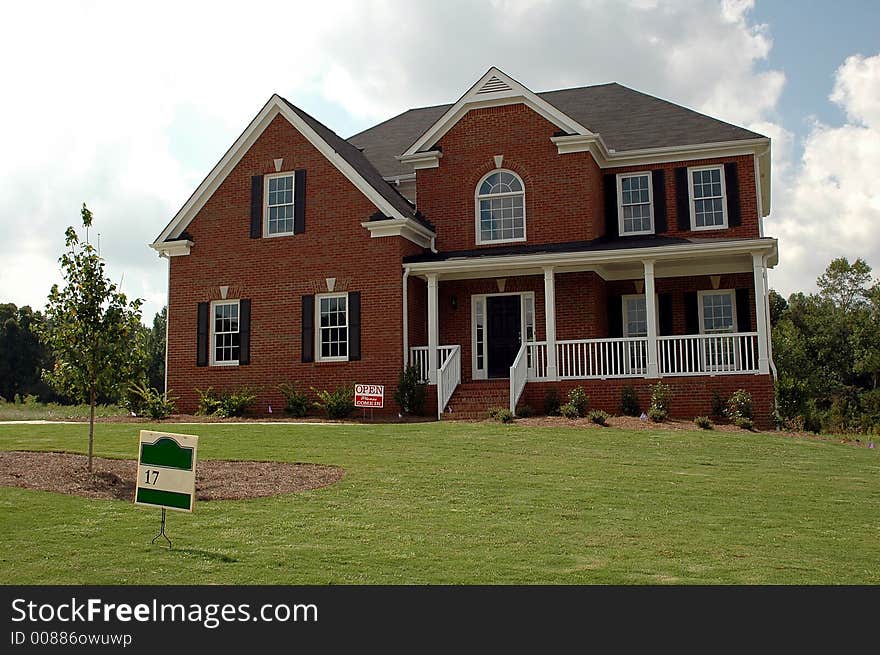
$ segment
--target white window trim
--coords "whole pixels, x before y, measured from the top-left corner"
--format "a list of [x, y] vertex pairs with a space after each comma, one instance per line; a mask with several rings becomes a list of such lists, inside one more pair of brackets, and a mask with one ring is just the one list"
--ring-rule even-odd
[[[729, 224], [728, 219], [726, 183], [724, 165], [714, 165], [694, 167], [687, 168], [690, 217], [690, 227], [692, 231], [706, 231], [727, 229]], [[696, 216], [693, 177], [692, 173], [705, 170], [720, 170], [720, 177], [722, 194], [721, 199], [723, 218], [723, 223], [720, 225], [706, 226], [696, 226]]]
[[[628, 335], [628, 320], [627, 299], [646, 298], [646, 294], [626, 294], [621, 297], [623, 329], [622, 332], [624, 338], [640, 338], [645, 337], [648, 335]], [[655, 325], [659, 328], [659, 294], [655, 293]]]
[[239, 336], [240, 334], [240, 325], [241, 317], [239, 300], [217, 300], [210, 303], [209, 318], [209, 362], [210, 366], [224, 367], [227, 366], [239, 366], [239, 360], [219, 361], [216, 360], [215, 323], [216, 323], [215, 312], [215, 307], [225, 305], [235, 305], [238, 309], [238, 316]]
[[[534, 309], [533, 319], [536, 323], [532, 326], [535, 339], [537, 339], [537, 308], [535, 304], [535, 294], [532, 290], [524, 292], [512, 292], [481, 294], [472, 294], [471, 299], [471, 342], [472, 380], [482, 380], [488, 378], [488, 298], [503, 296], [520, 296], [521, 332], [521, 344], [527, 333], [525, 305], [525, 298], [530, 296]], [[483, 303], [484, 312], [483, 316], [484, 324], [483, 338], [484, 358], [484, 366], [481, 370], [477, 368], [477, 337], [476, 304], [481, 299]]]
[[[653, 181], [651, 171], [633, 171], [635, 172], [621, 173], [617, 174], [616, 178], [617, 186], [618, 232], [620, 236], [627, 236], [653, 234], [655, 233], [654, 199], [653, 196]], [[622, 189], [622, 179], [626, 177], [644, 177], [645, 175], [648, 179], [648, 197], [650, 224], [651, 226], [649, 230], [633, 231], [624, 231], [624, 225]]]
[[350, 329], [349, 316], [350, 306], [347, 292], [339, 292], [335, 293], [330, 293], [316, 294], [315, 299], [315, 360], [319, 362], [334, 362], [349, 361], [348, 345], [346, 345], [346, 356], [324, 357], [321, 354], [321, 327], [320, 323], [321, 315], [321, 299], [334, 298], [346, 298], [346, 329], [347, 343], [349, 335], [348, 330]]
[[730, 332], [713, 332], [712, 335], [727, 334], [733, 334], [738, 332], [738, 319], [736, 309], [736, 294], [734, 289], [720, 289], [718, 290], [706, 290], [698, 292], [698, 301], [699, 322], [700, 334], [706, 334], [704, 323], [704, 309], [703, 304], [705, 295], [729, 295], [731, 298], [732, 314], [732, 328]]
[[[475, 188], [474, 202], [475, 214], [475, 233], [476, 245], [497, 244], [519, 242], [523, 242], [527, 240], [527, 225], [525, 184], [520, 176], [512, 170], [499, 168], [491, 171], [482, 177], [477, 184]], [[522, 195], [523, 201], [523, 237], [519, 238], [490, 240], [483, 240], [481, 236], [480, 215], [480, 200], [494, 198], [514, 197]], [[518, 179], [523, 190], [522, 192], [511, 192], [498, 194], [482, 195], [479, 192], [481, 186], [488, 177], [494, 174], [502, 172], [509, 173]]]
[[263, 238], [272, 238], [290, 236], [294, 235], [295, 231], [283, 232], [269, 234], [269, 180], [286, 177], [292, 178], [292, 189], [294, 213], [294, 222], [295, 220], [296, 205], [297, 201], [296, 194], [295, 171], [282, 172], [264, 175], [263, 204]]

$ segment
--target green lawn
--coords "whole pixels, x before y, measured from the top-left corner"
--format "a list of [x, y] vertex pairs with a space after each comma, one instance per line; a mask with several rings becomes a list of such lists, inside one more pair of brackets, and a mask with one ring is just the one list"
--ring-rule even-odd
[[[152, 583], [239, 584], [418, 583], [880, 583], [880, 451], [819, 441], [767, 435], [696, 432], [557, 429], [445, 422], [437, 424], [319, 426], [222, 424], [207, 426], [166, 425], [158, 429], [200, 434], [199, 458], [276, 460], [337, 464], [348, 470], [344, 481], [322, 490], [251, 501], [199, 502], [193, 515], [169, 513], [169, 530], [175, 550], [149, 545], [157, 529], [159, 512], [121, 501], [100, 501], [11, 488], [0, 488], [0, 583], [129, 584]], [[84, 451], [87, 427], [75, 425], [0, 426], [0, 449]], [[140, 425], [100, 424], [96, 428], [97, 455], [134, 458]]]
[[[89, 404], [69, 405], [63, 405], [55, 403], [41, 403], [31, 400], [24, 402], [6, 402], [0, 398], [0, 420], [4, 421], [17, 420], [54, 420], [77, 419], [88, 419], [90, 411]], [[117, 405], [97, 405], [96, 410], [96, 417], [129, 416], [130, 412], [124, 408]]]

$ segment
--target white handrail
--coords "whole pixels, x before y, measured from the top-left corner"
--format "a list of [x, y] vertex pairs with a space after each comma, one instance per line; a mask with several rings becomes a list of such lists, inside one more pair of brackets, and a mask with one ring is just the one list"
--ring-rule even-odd
[[560, 379], [572, 379], [642, 377], [647, 373], [647, 337], [626, 337], [622, 338], [588, 339], [578, 340], [563, 340], [557, 342], [557, 371]]
[[510, 388], [510, 409], [511, 413], [515, 413], [516, 409], [516, 405], [523, 391], [527, 381], [528, 375], [528, 343], [524, 342], [521, 346], [515, 359], [510, 368], [509, 380]]
[[[419, 371], [420, 381], [425, 382], [429, 380], [429, 359], [428, 346], [415, 346], [410, 348], [410, 364], [416, 366]], [[442, 365], [457, 346], [449, 345], [443, 345], [438, 347], [438, 367]]]
[[756, 373], [758, 369], [758, 332], [726, 333], [658, 337], [658, 363], [661, 376], [675, 376], [708, 374], [712, 375], [746, 373]]
[[438, 370], [437, 380], [438, 416], [438, 420], [441, 418], [443, 411], [453, 394], [456, 388], [461, 383], [461, 345], [456, 345], [451, 347], [451, 351], [443, 363]]

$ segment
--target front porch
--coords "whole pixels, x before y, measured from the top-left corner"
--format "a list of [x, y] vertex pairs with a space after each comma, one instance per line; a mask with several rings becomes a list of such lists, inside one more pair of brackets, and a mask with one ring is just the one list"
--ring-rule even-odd
[[405, 360], [418, 367], [421, 378], [436, 386], [437, 410], [440, 418], [459, 385], [484, 380], [507, 379], [509, 391], [506, 405], [514, 412], [528, 384], [588, 380], [683, 378], [726, 376], [769, 376], [771, 361], [769, 342], [766, 275], [767, 263], [775, 263], [775, 242], [761, 239], [744, 250], [741, 243], [712, 244], [713, 250], [701, 253], [699, 248], [648, 248], [623, 251], [577, 253], [581, 256], [493, 256], [408, 265], [405, 273], [408, 302], [403, 316], [413, 324], [406, 329]]

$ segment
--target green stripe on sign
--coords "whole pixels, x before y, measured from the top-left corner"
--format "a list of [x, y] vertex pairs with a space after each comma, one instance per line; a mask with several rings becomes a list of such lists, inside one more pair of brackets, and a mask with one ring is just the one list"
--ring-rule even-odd
[[193, 464], [193, 448], [181, 447], [175, 440], [164, 436], [152, 444], [142, 444], [140, 464], [162, 466], [186, 470], [192, 470]]
[[137, 492], [137, 502], [142, 503], [171, 507], [188, 510], [191, 505], [191, 496], [187, 494], [151, 489], [139, 488]]

